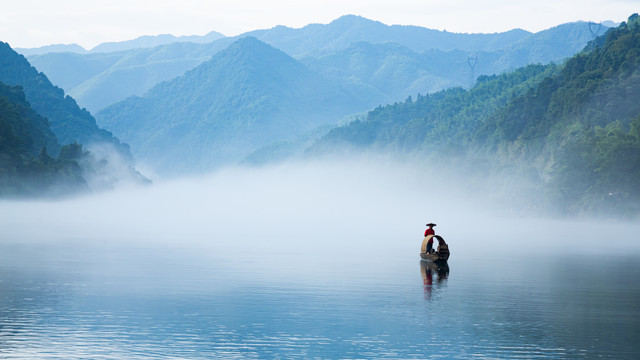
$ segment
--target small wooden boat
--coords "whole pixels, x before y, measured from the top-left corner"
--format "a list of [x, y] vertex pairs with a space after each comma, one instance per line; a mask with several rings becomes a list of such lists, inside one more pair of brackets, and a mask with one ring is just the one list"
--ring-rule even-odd
[[429, 235], [423, 239], [421, 249], [420, 256], [422, 260], [436, 262], [445, 262], [449, 259], [450, 254], [448, 250], [448, 245], [447, 247], [447, 251], [441, 253], [432, 251], [431, 253], [427, 253], [427, 244], [434, 236], [440, 243], [444, 243], [443, 238], [438, 235]]
[[420, 256], [422, 260], [423, 260], [435, 262], [441, 261], [439, 262], [445, 262], [448, 260], [448, 256], [442, 256], [436, 252], [432, 252], [434, 253], [420, 253]]

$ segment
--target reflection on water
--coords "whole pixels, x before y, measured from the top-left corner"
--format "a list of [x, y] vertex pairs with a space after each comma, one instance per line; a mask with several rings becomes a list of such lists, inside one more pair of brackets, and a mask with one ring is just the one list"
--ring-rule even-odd
[[434, 287], [434, 283], [433, 281], [435, 275], [436, 281], [435, 287], [445, 286], [450, 271], [449, 266], [447, 262], [436, 262], [421, 260], [420, 263], [420, 268], [423, 281], [425, 295], [425, 299], [431, 300]]

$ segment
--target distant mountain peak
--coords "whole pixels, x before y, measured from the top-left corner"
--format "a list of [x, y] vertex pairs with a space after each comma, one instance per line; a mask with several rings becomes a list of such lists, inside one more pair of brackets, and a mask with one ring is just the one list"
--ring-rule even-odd
[[337, 25], [346, 26], [344, 25], [350, 26], [364, 24], [375, 24], [379, 25], [388, 26], [381, 22], [373, 20], [363, 17], [359, 15], [347, 14], [349, 15], [344, 15], [334, 20], [328, 25]]
[[77, 44], [73, 43], [74, 44], [55, 44], [34, 48], [15, 48], [14, 50], [19, 53], [26, 56], [32, 55], [36, 55], [50, 53], [60, 53], [67, 52], [80, 54], [84, 54], [89, 52], [81, 46]]
[[369, 21], [373, 22], [373, 21], [362, 16], [358, 15], [351, 14], [347, 14], [342, 16], [331, 22], [336, 22], [355, 21]]
[[291, 56], [278, 49], [252, 36], [248, 36], [240, 38], [234, 42], [225, 49], [220, 52], [220, 55], [223, 56], [229, 53], [237, 53], [249, 55], [256, 58], [257, 54], [263, 55], [266, 53], [278, 54], [280, 56], [284, 56], [288, 58]]
[[[287, 68], [290, 71], [302, 71], [305, 66], [281, 50], [274, 47], [252, 36], [246, 36], [238, 39], [203, 63], [187, 73], [194, 72], [199, 74], [205, 77], [212, 72], [217, 73], [216, 68], [222, 67], [226, 67], [229, 72], [232, 68], [235, 71], [248, 71], [255, 76], [259, 73], [263, 73], [266, 70], [272, 74], [277, 73], [277, 69]], [[179, 79], [174, 79], [171, 81], [176, 81]]]
[[247, 37], [242, 37], [237, 40], [233, 43], [232, 42], [232, 46], [248, 46], [246, 45], [253, 46], [257, 46], [259, 45], [272, 47], [257, 39], [256, 37], [252, 36], [245, 36]]

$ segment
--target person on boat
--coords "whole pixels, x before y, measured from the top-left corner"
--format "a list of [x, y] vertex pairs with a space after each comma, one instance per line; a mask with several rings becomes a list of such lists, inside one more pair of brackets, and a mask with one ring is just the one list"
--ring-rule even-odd
[[[424, 236], [426, 237], [430, 235], [435, 235], [435, 230], [432, 228], [437, 225], [433, 223], [429, 223], [425, 225], [428, 226], [428, 227], [425, 232]], [[433, 237], [429, 239], [427, 243], [427, 253], [431, 253], [433, 248]]]
[[438, 237], [439, 244], [437, 250], [438, 257], [442, 259], [442, 258], [447, 259], [449, 256], [449, 250], [448, 246], [442, 237]]

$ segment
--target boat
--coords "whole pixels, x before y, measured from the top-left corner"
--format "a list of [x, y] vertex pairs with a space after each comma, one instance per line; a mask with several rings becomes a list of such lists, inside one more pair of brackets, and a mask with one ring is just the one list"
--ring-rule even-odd
[[447, 251], [446, 253], [441, 253], [432, 251], [431, 253], [427, 253], [427, 243], [434, 237], [440, 242], [444, 241], [442, 237], [438, 235], [429, 235], [424, 238], [422, 244], [420, 254], [421, 259], [425, 261], [438, 262], [446, 262], [451, 254]]

